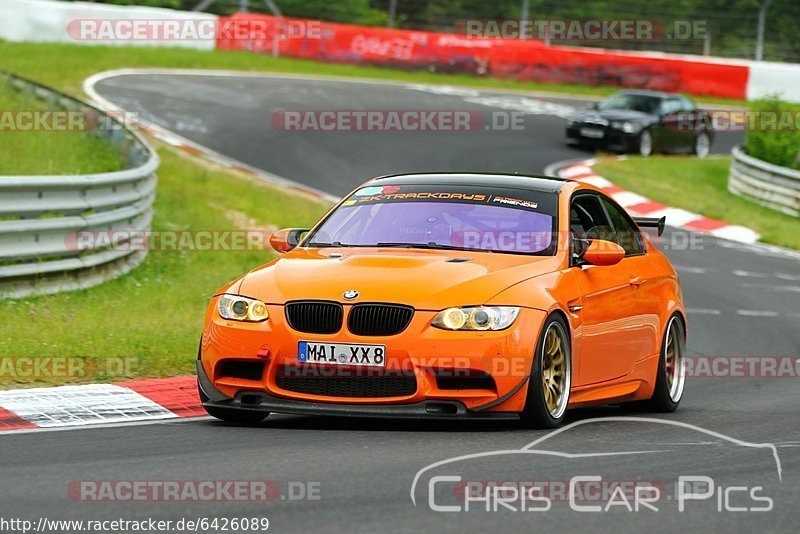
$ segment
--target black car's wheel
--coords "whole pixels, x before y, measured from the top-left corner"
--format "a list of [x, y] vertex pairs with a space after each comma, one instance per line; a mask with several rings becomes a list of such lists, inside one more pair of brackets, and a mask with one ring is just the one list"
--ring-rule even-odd
[[685, 328], [680, 315], [674, 314], [670, 319], [662, 342], [662, 346], [656, 378], [656, 385], [650, 400], [638, 403], [634, 403], [634, 407], [644, 410], [669, 413], [675, 411], [678, 407], [684, 391], [686, 368], [686, 341]]
[[536, 347], [524, 410], [520, 415], [521, 423], [528, 428], [553, 428], [559, 426], [564, 420], [570, 395], [571, 379], [571, 345], [568, 326], [561, 315], [553, 314], [546, 321]]
[[645, 129], [639, 134], [638, 143], [638, 152], [640, 156], [646, 157], [650, 156], [653, 152], [653, 138], [651, 133], [649, 129]]
[[[262, 422], [270, 414], [267, 412], [261, 412], [249, 411], [225, 408], [211, 407], [203, 405], [205, 411], [211, 416], [223, 421], [238, 424], [256, 424]], [[198, 391], [201, 402], [204, 403], [209, 400], [198, 384]]]
[[708, 155], [710, 151], [711, 141], [710, 136], [705, 132], [699, 132], [695, 138], [693, 149], [693, 153], [700, 158], [704, 158]]

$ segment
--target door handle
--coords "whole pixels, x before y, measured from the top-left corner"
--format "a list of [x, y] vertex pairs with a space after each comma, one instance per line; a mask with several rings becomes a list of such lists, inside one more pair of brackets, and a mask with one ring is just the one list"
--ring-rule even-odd
[[629, 282], [632, 287], [637, 288], [644, 282], [639, 276], [631, 276]]

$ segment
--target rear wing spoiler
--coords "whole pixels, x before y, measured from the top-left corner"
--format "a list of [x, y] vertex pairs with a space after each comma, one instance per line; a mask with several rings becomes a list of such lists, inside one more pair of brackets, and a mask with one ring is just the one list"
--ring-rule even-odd
[[633, 218], [637, 225], [641, 228], [657, 228], [657, 235], [660, 236], [663, 234], [665, 227], [666, 217], [657, 218], [645, 217], [633, 217]]

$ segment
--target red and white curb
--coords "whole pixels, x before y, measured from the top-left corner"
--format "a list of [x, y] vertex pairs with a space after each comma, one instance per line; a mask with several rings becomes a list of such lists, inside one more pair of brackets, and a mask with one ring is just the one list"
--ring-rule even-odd
[[0, 391], [0, 432], [17, 430], [44, 429], [142, 421], [206, 415], [198, 395], [196, 378], [192, 376], [181, 376], [172, 378], [135, 380], [110, 384], [95, 384]]
[[696, 232], [707, 233], [723, 239], [749, 244], [753, 244], [759, 240], [760, 234], [746, 227], [730, 224], [681, 209], [668, 206], [645, 197], [622, 189], [603, 177], [596, 174], [592, 167], [598, 160], [590, 159], [561, 167], [556, 173], [561, 177], [590, 184], [601, 189], [610, 196], [633, 216], [642, 216], [659, 218], [665, 216], [669, 226]]

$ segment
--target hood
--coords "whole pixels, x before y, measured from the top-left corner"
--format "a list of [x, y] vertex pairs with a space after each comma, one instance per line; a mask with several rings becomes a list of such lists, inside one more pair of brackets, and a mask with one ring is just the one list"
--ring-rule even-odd
[[[557, 270], [561, 266], [558, 257], [457, 251], [408, 249], [394, 250], [367, 248], [332, 248], [328, 249], [296, 249], [284, 256], [249, 273], [243, 278], [238, 290], [241, 295], [259, 299], [268, 303], [282, 304], [291, 300], [314, 299], [344, 302], [386, 302], [410, 305], [421, 310], [438, 310], [453, 306], [482, 304], [505, 289], [526, 279]], [[358, 290], [359, 296], [351, 301], [343, 300], [343, 293], [349, 290]]]

